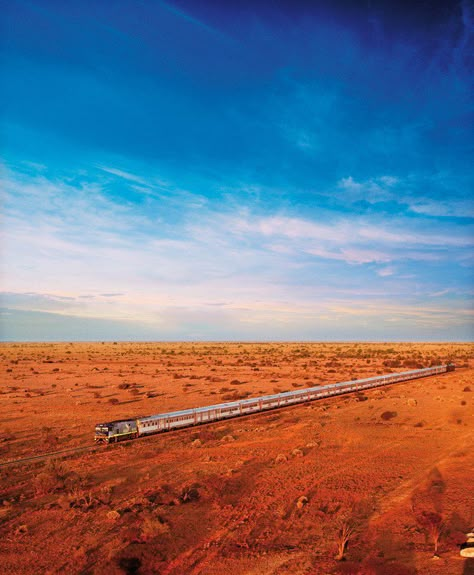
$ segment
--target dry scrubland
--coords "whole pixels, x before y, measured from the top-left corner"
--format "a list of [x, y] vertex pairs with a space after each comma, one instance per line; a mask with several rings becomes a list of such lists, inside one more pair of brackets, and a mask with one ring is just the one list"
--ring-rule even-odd
[[[0, 572], [20, 574], [43, 573], [201, 575], [361, 574], [392, 575], [469, 573], [470, 566], [459, 555], [458, 545], [474, 523], [473, 454], [474, 347], [466, 344], [103, 344], [6, 344], [1, 346], [0, 433], [0, 461], [91, 443], [96, 422], [221, 402], [251, 396], [454, 361], [459, 368], [456, 372], [353, 395], [115, 445], [61, 460], [0, 469]], [[432, 559], [437, 540], [440, 559]], [[344, 549], [345, 561], [334, 559]]]

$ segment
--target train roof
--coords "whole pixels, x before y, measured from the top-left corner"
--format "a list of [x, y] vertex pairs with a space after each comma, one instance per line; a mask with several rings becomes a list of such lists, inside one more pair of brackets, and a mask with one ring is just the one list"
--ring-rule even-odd
[[291, 397], [304, 395], [310, 392], [320, 392], [326, 390], [345, 386], [353, 384], [360, 384], [367, 383], [389, 377], [426, 371], [446, 366], [440, 365], [403, 372], [384, 374], [361, 379], [339, 382], [322, 386], [316, 386], [264, 396], [260, 396], [223, 403], [200, 407], [170, 412], [137, 418], [138, 421], [143, 422], [158, 420], [171, 417], [191, 416], [195, 413], [200, 413], [210, 411], [214, 409], [237, 408], [242, 405], [248, 405], [259, 401], [263, 401], [287, 397]]
[[318, 386], [301, 390], [289, 391], [271, 395], [261, 396], [212, 405], [195, 408], [190, 408], [182, 410], [144, 417], [139, 419], [139, 421], [149, 421], [172, 417], [177, 417], [210, 411], [214, 409], [236, 408], [242, 405], [248, 405], [260, 401], [273, 400], [283, 397], [300, 396], [312, 391], [320, 391], [326, 389], [335, 387], [339, 385], [346, 385], [352, 382], [343, 382], [336, 384], [331, 384], [324, 386]]
[[137, 418], [129, 418], [127, 419], [122, 419], [104, 422], [96, 423], [96, 427], [99, 426], [109, 425], [113, 424], [118, 423], [135, 422]]

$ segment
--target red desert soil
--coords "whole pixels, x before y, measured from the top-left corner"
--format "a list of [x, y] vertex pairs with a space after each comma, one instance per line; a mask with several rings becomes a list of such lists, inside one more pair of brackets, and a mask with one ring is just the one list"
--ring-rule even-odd
[[[234, 399], [455, 361], [457, 371], [385, 388], [109, 446], [59, 459], [0, 468], [0, 574], [70, 574], [250, 575], [317, 574], [466, 575], [471, 567], [459, 555], [459, 545], [474, 524], [473, 455], [474, 346], [470, 344], [287, 344], [71, 343], [67, 344], [4, 344], [0, 347], [2, 379], [0, 391], [0, 462], [93, 443], [94, 423], [222, 402]], [[342, 530], [349, 534], [343, 562], [335, 560]], [[435, 539], [439, 539], [438, 558], [432, 558]]]

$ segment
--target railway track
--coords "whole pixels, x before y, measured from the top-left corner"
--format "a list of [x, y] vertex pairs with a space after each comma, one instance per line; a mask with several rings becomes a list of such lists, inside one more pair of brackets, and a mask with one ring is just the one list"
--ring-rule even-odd
[[101, 448], [100, 446], [93, 445], [89, 446], [83, 446], [74, 448], [70, 448], [41, 454], [4, 462], [0, 462], [0, 468], [3, 468], [11, 466], [30, 463], [44, 461], [54, 457], [63, 456], [80, 452], [95, 451]]

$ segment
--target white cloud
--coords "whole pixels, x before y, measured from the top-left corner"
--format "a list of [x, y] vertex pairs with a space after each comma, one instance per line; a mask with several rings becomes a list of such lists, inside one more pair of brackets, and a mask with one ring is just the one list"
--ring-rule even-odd
[[[206, 199], [196, 207], [196, 195], [183, 190], [147, 199], [146, 206], [114, 202], [99, 182], [75, 184], [8, 172], [4, 182], [8, 197], [5, 213], [4, 289], [11, 292], [7, 298], [12, 309], [85, 317], [140, 321], [144, 325], [158, 324], [172, 330], [173, 318], [186, 325], [185, 314], [195, 318], [196, 324], [207, 319], [238, 331], [238, 325], [254, 326], [258, 333], [272, 325], [289, 326], [296, 337], [298, 329], [311, 334], [311, 323], [320, 326], [337, 318], [363, 317], [364, 312], [375, 319], [374, 303], [385, 311], [386, 322], [397, 312], [387, 309], [387, 300], [407, 300], [412, 297], [416, 278], [406, 273], [398, 275], [389, 295], [377, 276], [386, 277], [394, 273], [394, 262], [421, 261], [415, 272], [428, 260], [452, 259], [453, 253], [462, 253], [469, 240], [456, 227], [429, 225], [413, 230], [411, 221], [393, 220], [385, 224], [372, 218], [349, 218], [326, 213], [305, 218], [280, 214], [255, 215], [251, 203], [232, 213]], [[433, 294], [443, 289], [442, 279], [429, 289]], [[408, 302], [405, 309], [417, 310], [420, 304]], [[427, 318], [439, 316], [428, 309], [423, 317]]]
[[345, 262], [358, 264], [373, 263], [386, 263], [392, 260], [393, 256], [383, 252], [375, 250], [368, 249], [348, 248], [347, 249], [343, 248], [341, 251]]
[[470, 200], [462, 201], [458, 200], [444, 201], [438, 201], [427, 199], [418, 198], [416, 199], [409, 200], [409, 207], [411, 211], [420, 214], [437, 217], [459, 217], [474, 218], [474, 201]]
[[346, 178], [342, 178], [339, 182], [339, 187], [344, 189], [346, 190], [355, 191], [359, 192], [363, 187], [364, 186], [360, 183], [355, 181], [352, 177], [353, 176], [350, 176]]
[[459, 191], [448, 200], [430, 197], [425, 188], [434, 186], [438, 190], [435, 195], [441, 194], [438, 188], [443, 185], [443, 181], [439, 182], [434, 176], [430, 179], [417, 181], [408, 176], [405, 180], [389, 175], [385, 175], [358, 182], [351, 176], [340, 179], [337, 188], [342, 191], [344, 201], [351, 203], [365, 201], [371, 204], [388, 201], [398, 204], [399, 209], [418, 214], [433, 217], [457, 217], [474, 218], [474, 201], [470, 199], [463, 199], [459, 197]]
[[394, 275], [395, 271], [396, 271], [394, 267], [392, 266], [388, 266], [378, 270], [377, 273], [380, 277], [388, 277]]
[[373, 204], [390, 200], [394, 197], [390, 189], [398, 182], [397, 178], [390, 176], [384, 176], [377, 178], [373, 178], [359, 183], [351, 176], [341, 179], [338, 183], [338, 188], [344, 192], [343, 199], [350, 202], [366, 201]]
[[393, 186], [399, 182], [399, 179], [393, 176], [383, 176], [379, 178], [382, 183], [390, 187]]
[[[424, 258], [420, 250], [435, 247], [441, 249], [457, 247], [461, 248], [473, 246], [474, 240], [470, 233], [454, 230], [443, 229], [438, 226], [413, 232], [407, 223], [398, 223], [392, 220], [384, 227], [367, 219], [359, 218], [341, 218], [329, 224], [322, 224], [308, 219], [282, 216], [260, 217], [249, 216], [224, 217], [223, 225], [230, 231], [236, 234], [255, 234], [270, 238], [280, 246], [283, 238], [287, 240], [287, 245], [291, 248], [323, 257], [347, 261], [351, 263], [386, 262], [396, 258], [411, 259], [411, 250], [414, 250], [414, 259]], [[428, 260], [432, 254], [427, 251], [426, 256]]]
[[141, 177], [131, 173], [112, 167], [103, 166], [99, 165], [98, 167], [103, 171], [120, 177], [127, 180], [143, 185], [148, 185], [145, 179]]

